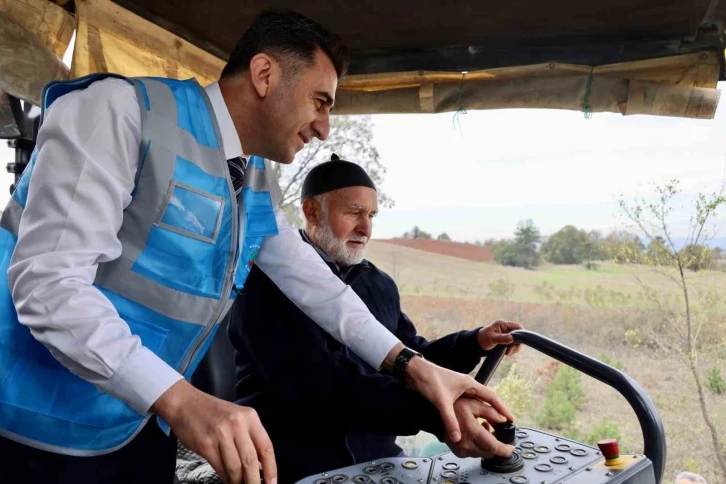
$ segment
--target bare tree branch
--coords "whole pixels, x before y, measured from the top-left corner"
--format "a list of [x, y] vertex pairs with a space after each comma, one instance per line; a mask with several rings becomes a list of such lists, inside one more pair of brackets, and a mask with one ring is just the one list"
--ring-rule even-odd
[[316, 148], [310, 155], [305, 157], [304, 161], [298, 165], [298, 168], [286, 183], [282, 195], [283, 202], [280, 204], [283, 206], [288, 205], [290, 200], [298, 194], [292, 193], [292, 188], [298, 180], [302, 178], [304, 173], [309, 172], [308, 168], [311, 162], [313, 162], [325, 145], [325, 141], [320, 143], [316, 143]]
[[[679, 354], [687, 363], [696, 386], [701, 415], [709, 431], [716, 458], [723, 474], [726, 475], [726, 457], [723, 452], [720, 440], [720, 433], [712, 419], [698, 369], [699, 353], [700, 348], [697, 342], [703, 328], [708, 319], [708, 314], [698, 311], [698, 306], [693, 304], [686, 275], [686, 269], [702, 262], [703, 252], [697, 250], [706, 224], [718, 208], [726, 202], [723, 197], [724, 184], [721, 188], [721, 192], [708, 199], [700, 193], [696, 205], [696, 214], [690, 217], [688, 232], [688, 244], [681, 249], [677, 248], [672, 236], [668, 219], [672, 211], [671, 204], [674, 197], [678, 192], [677, 181], [673, 181], [656, 189], [659, 196], [659, 203], [647, 205], [656, 223], [648, 224], [643, 218], [644, 201], [631, 207], [621, 200], [620, 204], [623, 214], [653, 241], [657, 239], [653, 236], [657, 231], [666, 240], [677, 271], [685, 313], [685, 333], [680, 327], [675, 318], [671, 318], [671, 311], [664, 307], [657, 292], [648, 288], [638, 274], [631, 270], [648, 297], [656, 304], [666, 320], [670, 322], [678, 338], [685, 341], [685, 346]], [[652, 334], [650, 338], [662, 347], [659, 336]], [[698, 318], [698, 325], [694, 333], [694, 317]], [[667, 275], [664, 269], [661, 274]]]
[[[295, 209], [299, 204], [299, 197], [303, 181], [312, 168], [325, 161], [329, 161], [331, 152], [337, 153], [341, 158], [360, 164], [367, 172], [377, 186], [381, 186], [386, 170], [382, 164], [373, 140], [373, 124], [370, 116], [332, 116], [331, 121], [331, 131], [328, 138], [324, 142], [316, 141], [306, 146], [298, 155], [291, 165], [282, 166], [279, 175], [279, 182], [282, 194], [280, 207], [284, 210], [289, 217], [297, 217]], [[380, 207], [393, 207], [393, 200], [385, 193], [379, 189], [378, 197]]]

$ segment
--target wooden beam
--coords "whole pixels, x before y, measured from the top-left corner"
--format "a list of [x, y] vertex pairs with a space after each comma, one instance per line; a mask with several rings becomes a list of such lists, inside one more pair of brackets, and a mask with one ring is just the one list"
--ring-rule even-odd
[[75, 27], [74, 17], [58, 5], [47, 0], [0, 0], [0, 12], [5, 13], [8, 17], [34, 35], [58, 57], [62, 59], [70, 43]]
[[692, 87], [716, 88], [719, 79], [720, 71], [719, 57], [714, 50], [680, 55], [592, 67], [584, 65], [553, 63], [498, 68], [468, 72], [446, 72], [416, 71], [373, 74], [350, 75], [341, 80], [339, 89], [343, 91], [362, 91], [369, 92], [416, 87], [428, 84], [451, 84], [489, 80], [524, 79], [535, 77], [562, 77], [594, 74], [600, 76], [648, 81]]
[[94, 72], [112, 72], [127, 76], [154, 76], [169, 77], [181, 79], [196, 78], [200, 83], [205, 84], [217, 79], [225, 62], [170, 32], [107, 0], [76, 0], [76, 11], [78, 26], [71, 75], [74, 79]]
[[40, 104], [41, 91], [44, 85], [51, 81], [67, 79], [70, 71], [61, 60], [35, 35], [0, 11], [0, 89], [13, 96], [36, 105]]

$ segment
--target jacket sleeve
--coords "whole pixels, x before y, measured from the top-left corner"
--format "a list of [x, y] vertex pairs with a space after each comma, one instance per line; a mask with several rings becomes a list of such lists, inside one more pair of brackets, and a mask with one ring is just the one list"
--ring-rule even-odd
[[488, 352], [482, 349], [477, 340], [477, 334], [480, 329], [459, 331], [431, 341], [419, 335], [413, 323], [402, 310], [399, 317], [396, 335], [401, 340], [403, 344], [423, 354], [425, 358], [442, 367], [465, 374], [471, 373], [486, 355]]
[[423, 430], [443, 438], [443, 430], [438, 412], [427, 400], [392, 377], [379, 372], [367, 373], [365, 368], [346, 353], [346, 349], [330, 338], [285, 297], [261, 271], [254, 267], [242, 292], [235, 304], [230, 322], [230, 335], [233, 341], [240, 342], [260, 373], [270, 391], [293, 409], [305, 408], [307, 419], [345, 420], [345, 425], [388, 434], [411, 435]]

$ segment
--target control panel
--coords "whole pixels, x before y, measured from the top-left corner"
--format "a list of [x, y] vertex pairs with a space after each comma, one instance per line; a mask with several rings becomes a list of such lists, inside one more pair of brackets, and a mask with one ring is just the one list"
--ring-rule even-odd
[[655, 484], [652, 462], [643, 455], [620, 455], [616, 441], [601, 441], [597, 448], [529, 428], [518, 428], [511, 423], [495, 425], [495, 434], [500, 441], [515, 445], [515, 452], [508, 458], [495, 457], [491, 459], [460, 458], [449, 452], [426, 458], [392, 458], [360, 464], [307, 477], [298, 483], [303, 484], [367, 483], [377, 484], [581, 484]]
[[[665, 466], [666, 442], [663, 424], [653, 403], [640, 385], [623, 372], [536, 333], [525, 330], [517, 330], [510, 333], [516, 342], [527, 345], [612, 387], [629, 402], [639, 420], [643, 438], [643, 454], [621, 455], [617, 441], [613, 439], [600, 440], [595, 447], [530, 428], [518, 428], [511, 421], [494, 425], [494, 435], [499, 441], [515, 446], [515, 451], [508, 458], [496, 457], [490, 459], [460, 458], [449, 452], [429, 457], [398, 457], [363, 463], [306, 477], [297, 483], [304, 484], [364, 483], [379, 484], [649, 484], [660, 484]], [[486, 385], [505, 354], [506, 346], [499, 345], [488, 354], [475, 378], [480, 383]]]

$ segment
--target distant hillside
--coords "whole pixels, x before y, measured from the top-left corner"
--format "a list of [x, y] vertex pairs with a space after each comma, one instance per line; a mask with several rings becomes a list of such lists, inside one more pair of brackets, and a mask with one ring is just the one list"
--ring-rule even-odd
[[[400, 243], [373, 239], [366, 249], [366, 258], [392, 277], [398, 285], [401, 293], [411, 295], [479, 299], [487, 297], [492, 291], [490, 284], [503, 280], [513, 285], [514, 291], [508, 300], [529, 303], [542, 303], [561, 300], [566, 303], [589, 306], [592, 302], [585, 298], [584, 292], [590, 290], [609, 298], [627, 295], [635, 299], [642, 297], [643, 288], [638, 280], [649, 287], [668, 293], [677, 291], [677, 287], [667, 278], [652, 270], [651, 266], [628, 266], [605, 262], [599, 263], [596, 270], [587, 270], [581, 265], [554, 265], [546, 263], [534, 270], [504, 266], [494, 263], [474, 261], [407, 247]], [[715, 288], [720, 301], [726, 301], [726, 272], [714, 271], [704, 271], [689, 275], [694, 292], [699, 293], [707, 288]], [[469, 245], [477, 250], [483, 247]], [[570, 302], [570, 293], [576, 293]], [[634, 277], [633, 270], [638, 274], [638, 278]]]
[[[726, 237], [716, 237], [705, 241], [701, 243], [704, 243], [711, 248], [720, 248], [726, 250]], [[673, 237], [673, 241], [674, 245], [678, 248], [682, 247], [688, 242], [689, 238], [681, 236]], [[647, 239], [645, 241], [647, 244]]]
[[[726, 237], [716, 237], [706, 242], [707, 245], [712, 248], [717, 248], [725, 249], [726, 251]], [[682, 240], [679, 244], [683, 244]]]
[[491, 251], [488, 247], [478, 246], [473, 244], [456, 242], [419, 239], [413, 239], [396, 238], [392, 239], [376, 239], [377, 242], [381, 242], [444, 255], [477, 262], [487, 262], [493, 260], [493, 255]]

